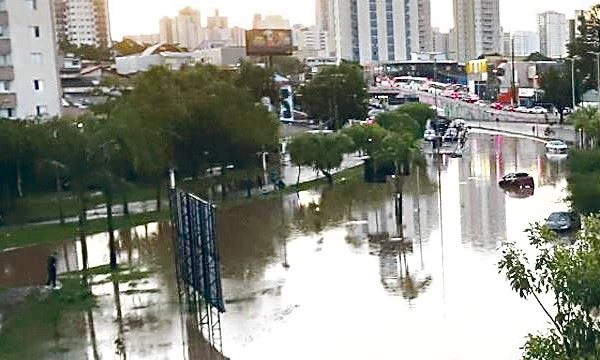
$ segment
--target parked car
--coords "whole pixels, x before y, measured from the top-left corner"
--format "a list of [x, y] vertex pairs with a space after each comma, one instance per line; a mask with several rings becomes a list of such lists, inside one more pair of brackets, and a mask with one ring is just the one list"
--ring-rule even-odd
[[446, 142], [453, 142], [458, 140], [458, 138], [459, 134], [457, 129], [453, 127], [449, 127], [444, 134], [442, 138], [443, 141]]
[[493, 109], [499, 110], [503, 110], [503, 109], [505, 105], [501, 103], [497, 102], [493, 103], [489, 106]]
[[569, 231], [578, 230], [581, 226], [581, 224], [579, 216], [573, 212], [561, 211], [563, 212], [552, 212], [546, 220], [545, 225], [550, 229], [557, 232], [565, 232]]
[[528, 109], [528, 112], [534, 114], [544, 114], [548, 113], [548, 110], [540, 106], [535, 106], [533, 107]]
[[532, 187], [523, 187], [518, 188], [514, 187], [516, 188], [508, 188], [504, 191], [509, 197], [514, 198], [518, 198], [520, 199], [527, 198], [534, 195], [535, 189]]
[[515, 111], [515, 107], [511, 105], [506, 105], [502, 107], [502, 110], [505, 111], [513, 112]]
[[529, 113], [529, 109], [527, 107], [523, 106], [518, 106], [515, 110], [516, 112], [525, 113]]
[[504, 189], [511, 188], [528, 188], [526, 187], [534, 188], [534, 181], [532, 177], [528, 174], [523, 172], [517, 173], [510, 173], [502, 177], [499, 182], [499, 186]]
[[436, 134], [435, 130], [431, 129], [426, 129], [424, 133], [424, 139], [427, 141], [432, 141], [436, 138]]

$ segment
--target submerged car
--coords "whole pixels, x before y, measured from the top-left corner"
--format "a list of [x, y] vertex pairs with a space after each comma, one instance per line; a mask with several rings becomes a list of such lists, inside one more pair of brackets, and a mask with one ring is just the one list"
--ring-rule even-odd
[[519, 173], [510, 173], [502, 177], [498, 184], [501, 188], [505, 189], [526, 188], [534, 188], [534, 180], [530, 175], [526, 173], [521, 172]]
[[579, 229], [581, 225], [580, 220], [578, 215], [573, 212], [562, 211], [564, 212], [554, 212], [550, 214], [546, 221], [545, 225], [550, 229], [557, 232], [563, 232], [575, 230]]
[[568, 145], [564, 142], [560, 140], [553, 140], [548, 142], [545, 146], [546, 149], [548, 153], [557, 154], [567, 154], [568, 150]]

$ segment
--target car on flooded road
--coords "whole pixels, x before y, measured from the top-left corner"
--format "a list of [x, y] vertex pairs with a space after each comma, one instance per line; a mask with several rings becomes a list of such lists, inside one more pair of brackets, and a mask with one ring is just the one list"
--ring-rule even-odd
[[581, 226], [581, 222], [579, 217], [576, 213], [567, 211], [563, 211], [559, 212], [554, 212], [550, 214], [546, 220], [545, 225], [551, 230], [558, 232], [565, 232], [579, 230]]
[[506, 190], [522, 188], [534, 188], [534, 181], [532, 177], [528, 174], [523, 172], [519, 172], [517, 173], [510, 173], [503, 176], [500, 180], [498, 184], [502, 189]]

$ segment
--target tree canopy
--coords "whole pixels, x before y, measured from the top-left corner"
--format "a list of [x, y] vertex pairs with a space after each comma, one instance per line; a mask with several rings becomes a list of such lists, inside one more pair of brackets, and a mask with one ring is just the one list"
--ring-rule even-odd
[[[503, 249], [502, 259], [499, 263], [500, 270], [505, 273], [512, 289], [522, 298], [535, 300], [548, 318], [552, 327], [544, 333], [536, 335], [530, 334], [523, 348], [523, 360], [561, 360], [576, 359], [591, 360], [600, 358], [600, 322], [598, 316], [600, 305], [600, 261], [600, 218], [596, 215], [585, 219], [583, 228], [572, 245], [563, 243], [555, 233], [543, 226], [537, 225], [528, 230], [529, 244], [533, 252], [521, 250], [513, 243], [506, 244]], [[554, 304], [544, 301], [551, 298]]]
[[367, 107], [366, 103], [367, 93], [367, 85], [364, 78], [362, 68], [356, 64], [348, 63], [342, 63], [338, 66], [331, 66], [325, 67], [316, 75], [312, 79], [302, 90], [303, 102], [306, 108], [307, 112], [315, 118], [327, 121], [329, 129], [341, 129], [346, 122], [350, 119], [365, 119], [367, 112]]
[[572, 100], [572, 96], [569, 90], [571, 86], [571, 78], [569, 73], [552, 68], [550, 68], [540, 76], [541, 86], [544, 93], [543, 97], [545, 101], [553, 104], [558, 110], [560, 114], [560, 120], [563, 121], [563, 111], [567, 106], [571, 105]]

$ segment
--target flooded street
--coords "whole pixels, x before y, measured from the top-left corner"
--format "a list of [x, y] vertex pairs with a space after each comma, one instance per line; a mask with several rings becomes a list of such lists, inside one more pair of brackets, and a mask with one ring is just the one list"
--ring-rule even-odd
[[[398, 226], [392, 188], [389, 184], [338, 183], [332, 188], [304, 192], [219, 211], [218, 228], [220, 238], [223, 284], [227, 311], [222, 317], [223, 353], [231, 359], [457, 359], [466, 360], [518, 358], [526, 334], [547, 328], [547, 321], [537, 304], [521, 300], [498, 270], [501, 243], [510, 240], [526, 246], [525, 230], [531, 222], [542, 221], [550, 212], [565, 209], [565, 162], [546, 159], [543, 144], [524, 139], [483, 134], [472, 136], [465, 158], [443, 158], [440, 162], [428, 154], [428, 168], [411, 174], [404, 186], [402, 226]], [[52, 351], [41, 359], [207, 359], [206, 345], [190, 320], [183, 316], [178, 303], [169, 225], [150, 224], [119, 233], [119, 260], [122, 265], [150, 271], [146, 278], [118, 283], [95, 278], [92, 290], [98, 297], [98, 308], [62, 321], [59, 332], [38, 335], [34, 348], [59, 347], [63, 351]], [[71, 240], [58, 247], [36, 247], [0, 253], [0, 288], [44, 283], [46, 258], [53, 249], [59, 252], [59, 271], [77, 270], [81, 265], [80, 244]], [[496, 184], [501, 175], [517, 171], [531, 174], [536, 184], [534, 196], [522, 198], [506, 195]], [[91, 267], [108, 263], [108, 241], [105, 233], [88, 238]], [[403, 237], [407, 240], [383, 244], [377, 239]]]

